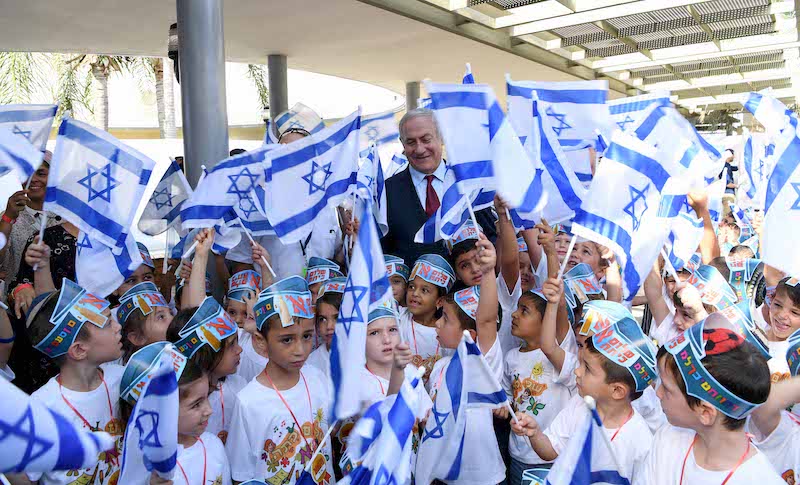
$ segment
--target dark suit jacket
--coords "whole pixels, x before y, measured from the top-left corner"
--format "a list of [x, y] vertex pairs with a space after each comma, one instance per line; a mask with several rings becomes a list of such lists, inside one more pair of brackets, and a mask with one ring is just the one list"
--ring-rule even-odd
[[[433, 253], [448, 257], [444, 244], [440, 241], [433, 244], [419, 244], [414, 242], [415, 235], [427, 220], [427, 216], [418, 196], [408, 167], [385, 181], [388, 232], [382, 240], [383, 254], [390, 254], [402, 258], [408, 266], [412, 267], [417, 258], [424, 254]], [[495, 218], [490, 208], [476, 212], [476, 218], [487, 237], [494, 242], [496, 238]]]

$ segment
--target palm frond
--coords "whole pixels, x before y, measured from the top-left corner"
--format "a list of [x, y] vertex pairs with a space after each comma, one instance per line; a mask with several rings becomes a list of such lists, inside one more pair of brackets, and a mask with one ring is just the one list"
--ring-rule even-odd
[[26, 52], [0, 52], [0, 104], [19, 103], [30, 103], [35, 94], [41, 91], [46, 86], [46, 76], [42, 68], [42, 62], [46, 60], [46, 54]]
[[266, 71], [263, 65], [249, 64], [247, 74], [256, 87], [259, 99], [260, 107], [265, 107], [269, 105], [269, 92], [267, 83], [265, 78]]

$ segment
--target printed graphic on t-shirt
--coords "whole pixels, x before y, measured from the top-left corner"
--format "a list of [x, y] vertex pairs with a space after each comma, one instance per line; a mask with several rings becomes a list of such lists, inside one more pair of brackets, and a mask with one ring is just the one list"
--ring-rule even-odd
[[[268, 472], [274, 474], [265, 481], [271, 485], [279, 485], [291, 481], [290, 477], [294, 476], [294, 481], [298, 479], [325, 434], [321, 426], [323, 418], [323, 409], [318, 407], [313, 422], [305, 422], [302, 426], [302, 430], [298, 430], [296, 423], [292, 420], [284, 420], [272, 430], [275, 440], [269, 439], [265, 441], [261, 458], [266, 463]], [[323, 485], [330, 483], [332, 477], [327, 471], [326, 464], [331, 458], [329, 450], [323, 450], [315, 456], [309, 471], [314, 479], [316, 484]]]
[[513, 404], [516, 411], [520, 411], [527, 412], [533, 415], [536, 415], [547, 406], [538, 398], [549, 388], [547, 384], [539, 382], [537, 379], [542, 377], [544, 373], [544, 365], [542, 361], [538, 361], [533, 367], [529, 377], [521, 378], [519, 374], [514, 374], [512, 378]]
[[425, 370], [423, 377], [423, 381], [427, 382], [429, 378], [435, 364], [442, 356], [438, 354], [428, 356], [427, 358], [423, 358], [422, 356], [418, 355], [413, 355], [412, 360], [412, 364], [417, 367], [424, 366]]
[[98, 456], [98, 463], [93, 467], [80, 470], [71, 470], [67, 472], [67, 479], [75, 478], [67, 485], [116, 485], [119, 477], [120, 463], [119, 457], [121, 453], [123, 428], [121, 421], [113, 417], [105, 426], [101, 427], [99, 422], [90, 428], [92, 432], [105, 431], [116, 438], [114, 450], [108, 451], [103, 451]]
[[772, 384], [773, 384], [786, 380], [790, 379], [791, 377], [790, 373], [786, 372], [775, 372], [771, 374], [771, 380]]
[[796, 482], [795, 479], [794, 471], [791, 469], [782, 473], [781, 477], [787, 484], [791, 485], [795, 485]]

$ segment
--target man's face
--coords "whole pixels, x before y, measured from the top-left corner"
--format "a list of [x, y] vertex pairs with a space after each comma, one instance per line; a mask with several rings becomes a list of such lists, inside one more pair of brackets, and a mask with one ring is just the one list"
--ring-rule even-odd
[[423, 173], [429, 174], [434, 172], [438, 167], [442, 157], [442, 142], [439, 138], [436, 132], [432, 117], [423, 116], [419, 116], [406, 121], [404, 128], [404, 132], [402, 136], [402, 141], [404, 149], [404, 153], [408, 159], [412, 167]]

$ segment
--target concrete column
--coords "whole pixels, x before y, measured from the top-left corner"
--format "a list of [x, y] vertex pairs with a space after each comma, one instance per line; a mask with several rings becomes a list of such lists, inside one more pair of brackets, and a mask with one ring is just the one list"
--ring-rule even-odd
[[[288, 76], [287, 57], [284, 55], [268, 55], [268, 76], [269, 90], [270, 118], [274, 121], [276, 116], [288, 109]], [[273, 122], [273, 127], [277, 128]]]
[[195, 187], [201, 173], [201, 164], [209, 168], [228, 156], [229, 147], [225, 79], [225, 62], [222, 0], [176, 0], [177, 14], [182, 105], [184, 151], [187, 180]]
[[406, 108], [408, 112], [418, 107], [418, 99], [420, 96], [420, 84], [417, 80], [412, 82], [406, 82]]

